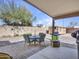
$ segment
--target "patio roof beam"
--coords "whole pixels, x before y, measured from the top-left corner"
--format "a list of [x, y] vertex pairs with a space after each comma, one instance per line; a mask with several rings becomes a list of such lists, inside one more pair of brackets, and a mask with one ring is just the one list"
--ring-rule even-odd
[[54, 18], [57, 19], [65, 18], [72, 17], [79, 16], [79, 11], [71, 13], [70, 13], [57, 16]]
[[79, 9], [78, 4], [79, 6], [79, 0], [24, 0], [29, 3], [43, 12], [48, 15], [55, 18], [55, 20], [63, 18], [72, 17], [79, 16]]

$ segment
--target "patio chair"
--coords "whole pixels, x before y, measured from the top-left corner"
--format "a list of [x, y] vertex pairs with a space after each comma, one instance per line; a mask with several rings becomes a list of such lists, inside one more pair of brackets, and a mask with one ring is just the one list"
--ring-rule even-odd
[[25, 43], [29, 43], [30, 46], [31, 42], [33, 42], [33, 40], [30, 40], [29, 36], [31, 36], [31, 34], [24, 34], [23, 36], [25, 40]]
[[6, 53], [0, 52], [0, 59], [13, 59], [13, 57]]
[[[39, 42], [40, 45], [42, 41], [43, 43], [46, 35], [46, 34], [43, 33], [39, 33], [40, 39], [36, 40]], [[44, 44], [45, 46], [45, 43]]]

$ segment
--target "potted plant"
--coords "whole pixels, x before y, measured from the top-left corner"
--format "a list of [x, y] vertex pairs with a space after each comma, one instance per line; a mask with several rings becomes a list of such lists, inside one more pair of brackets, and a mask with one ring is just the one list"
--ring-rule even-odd
[[52, 35], [52, 41], [53, 45], [52, 43], [53, 47], [60, 47], [60, 41], [57, 39], [59, 39], [58, 35]]

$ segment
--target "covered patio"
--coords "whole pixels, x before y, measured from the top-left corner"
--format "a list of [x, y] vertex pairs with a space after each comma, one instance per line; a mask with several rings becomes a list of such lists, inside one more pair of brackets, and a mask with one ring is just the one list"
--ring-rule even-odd
[[[38, 9], [46, 14], [52, 18], [52, 33], [54, 33], [55, 20], [58, 20], [59, 19], [72, 17], [79, 16], [79, 9], [78, 4], [79, 6], [79, 1], [77, 0], [58, 0], [60, 1], [56, 0], [23, 0], [27, 2]], [[62, 47], [58, 48], [54, 49], [56, 48], [47, 47], [47, 48], [39, 52], [28, 58], [29, 59], [35, 59], [39, 58], [44, 59], [78, 59], [77, 56], [77, 50], [76, 48], [73, 53], [73, 50], [72, 52], [70, 51], [74, 48]], [[73, 54], [74, 52], [74, 56]], [[42, 53], [43, 52], [45, 53]]]
[[[50, 40], [45, 38], [45, 46], [46, 44], [45, 48], [44, 45], [38, 46], [39, 45], [35, 46], [28, 46], [26, 42], [26, 46], [25, 44], [23, 36], [19, 38], [22, 39], [23, 39], [22, 42], [17, 43], [17, 42], [14, 44], [1, 47], [0, 48], [0, 52], [4, 52], [9, 54], [10, 55], [15, 59], [78, 59], [77, 56], [78, 58], [77, 49], [76, 40], [71, 37], [69, 33], [68, 35], [60, 35], [59, 38], [60, 42], [60, 46], [59, 48], [55, 48], [51, 46], [50, 45]], [[52, 18], [52, 33], [54, 33], [55, 21], [56, 20], [63, 18], [73, 17], [75, 16], [79, 16], [79, 9], [78, 4], [79, 6], [79, 1], [77, 0], [58, 0], [60, 1], [56, 0], [23, 0], [32, 5], [43, 12], [48, 15]]]

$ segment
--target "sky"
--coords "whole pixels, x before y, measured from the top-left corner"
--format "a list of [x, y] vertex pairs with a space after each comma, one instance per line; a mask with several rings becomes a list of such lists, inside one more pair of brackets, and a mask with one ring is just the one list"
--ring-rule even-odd
[[[48, 26], [46, 25], [51, 25], [52, 23], [52, 18], [40, 11], [34, 7], [29, 4], [25, 2], [22, 2], [22, 0], [20, 0], [18, 4], [26, 6], [26, 7], [30, 12], [31, 10], [31, 12], [33, 15], [34, 16], [37, 18], [37, 21], [33, 22], [33, 25], [42, 24]], [[21, 3], [20, 4], [20, 2], [21, 2]]]
[[[36, 26], [38, 24], [42, 24], [46, 26], [51, 26], [52, 24], [52, 18], [49, 16], [40, 11], [34, 7], [27, 3], [22, 0], [13, 0], [15, 1], [17, 5], [21, 5], [26, 7], [26, 9], [27, 9], [31, 12], [33, 16], [37, 18], [37, 21], [33, 22], [33, 25]], [[58, 19], [60, 20], [55, 21], [55, 25], [58, 26], [62, 26], [66, 27], [70, 25], [68, 24], [72, 21], [75, 22], [79, 22], [79, 16], [77, 17], [68, 18], [62, 19]], [[3, 24], [2, 20], [1, 22], [0, 20], [0, 24]], [[78, 25], [79, 27], [79, 24]]]
[[68, 23], [73, 22], [78, 24], [75, 26], [79, 26], [79, 16], [75, 16], [77, 17], [72, 17], [68, 18], [60, 19], [55, 22], [55, 25], [60, 26], [62, 26], [67, 27], [71, 25]]

